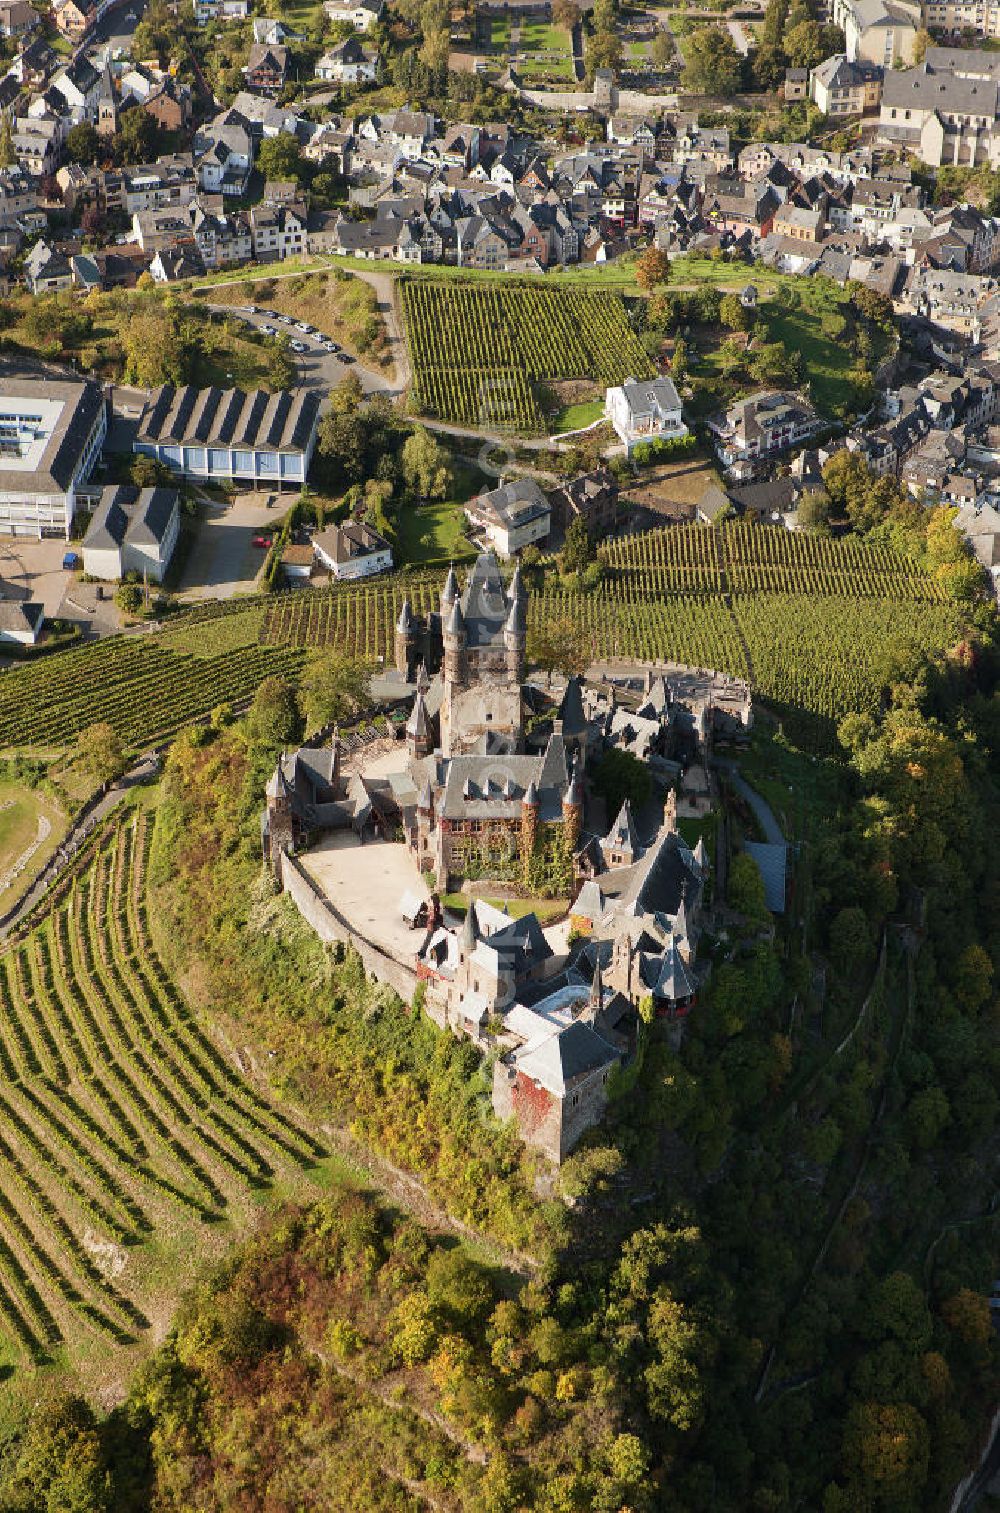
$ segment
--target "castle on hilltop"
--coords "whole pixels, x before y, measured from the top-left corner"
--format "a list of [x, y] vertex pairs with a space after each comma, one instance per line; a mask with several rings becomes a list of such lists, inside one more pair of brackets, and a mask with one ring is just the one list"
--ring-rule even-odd
[[[447, 574], [438, 609], [418, 616], [404, 600], [396, 625], [390, 695], [408, 703], [402, 741], [388, 752], [383, 741], [367, 763], [339, 742], [282, 755], [268, 786], [262, 834], [264, 856], [316, 928], [356, 943], [369, 967], [411, 999], [420, 982], [426, 1012], [440, 1025], [498, 1050], [492, 1100], [500, 1118], [514, 1117], [522, 1137], [558, 1163], [604, 1112], [614, 1070], [635, 1055], [640, 1015], [680, 1026], [694, 1005], [707, 965], [697, 959], [712, 865], [703, 839], [687, 842], [678, 822], [678, 801], [695, 821], [712, 806], [708, 759], [713, 739], [746, 739], [753, 718], [750, 691], [744, 682], [704, 670], [624, 667], [591, 684], [570, 678], [558, 706], [549, 692], [525, 681], [529, 593], [518, 569], [506, 586], [493, 553], [482, 554], [461, 590], [454, 569]], [[343, 856], [335, 900], [309, 880], [310, 850], [331, 831], [351, 829], [361, 844], [371, 834], [402, 840], [417, 871], [402, 898], [370, 904], [362, 926], [355, 918], [352, 837], [317, 848], [314, 866], [324, 875], [320, 854]], [[666, 794], [634, 810], [627, 798], [612, 818], [588, 779], [607, 751], [627, 751], [658, 777]], [[503, 895], [568, 899], [568, 919], [545, 929], [534, 912], [517, 917], [474, 895], [476, 882]], [[440, 895], [463, 888], [468, 896], [460, 923]], [[384, 874], [407, 859], [398, 847]]]

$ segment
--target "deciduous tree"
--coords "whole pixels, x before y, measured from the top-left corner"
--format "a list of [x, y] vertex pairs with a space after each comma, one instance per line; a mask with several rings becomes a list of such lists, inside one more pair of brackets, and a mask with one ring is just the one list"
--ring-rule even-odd
[[298, 738], [301, 727], [301, 718], [293, 685], [286, 679], [279, 676], [271, 676], [264, 679], [256, 693], [246, 718], [247, 735], [254, 744], [267, 747], [283, 746]]
[[77, 747], [77, 760], [79, 765], [95, 784], [102, 785], [112, 780], [121, 772], [124, 762], [122, 745], [112, 726], [106, 722], [98, 722], [87, 727], [79, 736]]
[[447, 452], [425, 427], [417, 425], [405, 441], [402, 451], [402, 473], [407, 487], [414, 493], [426, 499], [445, 499], [453, 482]]
[[686, 40], [683, 82], [686, 89], [694, 93], [710, 94], [726, 98], [738, 93], [741, 83], [741, 61], [729, 32], [717, 26], [705, 26], [691, 33]]
[[670, 276], [670, 260], [667, 252], [654, 246], [649, 246], [637, 258], [635, 267], [636, 279], [641, 288], [649, 290], [668, 281]]
[[323, 648], [310, 655], [303, 669], [300, 682], [299, 696], [309, 732], [334, 723], [344, 723], [354, 718], [366, 708], [370, 701], [370, 681], [372, 669], [366, 662], [330, 648]]

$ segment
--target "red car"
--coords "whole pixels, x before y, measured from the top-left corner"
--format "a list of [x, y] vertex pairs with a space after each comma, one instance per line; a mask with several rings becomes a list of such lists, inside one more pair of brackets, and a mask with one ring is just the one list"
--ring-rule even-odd
[[257, 535], [252, 538], [252, 545], [257, 548], [268, 549], [272, 546], [272, 537], [265, 535]]

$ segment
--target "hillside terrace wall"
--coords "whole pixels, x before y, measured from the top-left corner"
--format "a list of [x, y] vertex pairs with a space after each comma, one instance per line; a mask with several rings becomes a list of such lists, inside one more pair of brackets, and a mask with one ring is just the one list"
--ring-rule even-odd
[[418, 980], [414, 970], [388, 955], [356, 931], [345, 918], [320, 891], [294, 858], [285, 853], [281, 860], [281, 875], [284, 891], [289, 895], [303, 917], [325, 943], [339, 942], [350, 946], [358, 953], [366, 970], [379, 980], [391, 986], [407, 1004], [412, 1003]]

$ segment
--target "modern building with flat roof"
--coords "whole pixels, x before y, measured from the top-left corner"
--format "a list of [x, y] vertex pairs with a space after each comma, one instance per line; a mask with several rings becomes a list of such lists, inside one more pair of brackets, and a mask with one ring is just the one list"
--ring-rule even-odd
[[156, 458], [181, 475], [204, 480], [231, 480], [248, 485], [301, 488], [306, 479], [317, 434], [320, 400], [314, 391], [272, 393], [234, 389], [165, 386], [153, 392], [139, 422], [133, 450]]
[[101, 387], [89, 381], [0, 377], [0, 535], [69, 537], [78, 486], [88, 478], [107, 431], [107, 410]]

